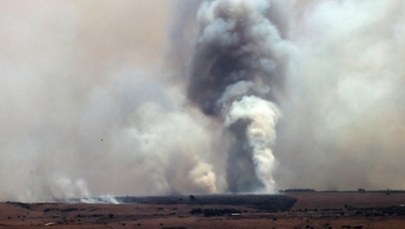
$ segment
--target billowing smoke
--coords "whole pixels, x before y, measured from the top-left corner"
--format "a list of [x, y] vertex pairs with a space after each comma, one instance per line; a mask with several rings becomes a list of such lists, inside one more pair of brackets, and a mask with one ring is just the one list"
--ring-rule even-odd
[[405, 189], [405, 181], [401, 174], [405, 172], [404, 164], [405, 134], [405, 68], [404, 64], [405, 32], [405, 2], [400, 0], [386, 0], [380, 1], [364, 0], [360, 1], [344, 0], [340, 1], [328, 0], [296, 1], [293, 10], [293, 15], [289, 38], [294, 45], [285, 96], [279, 104], [284, 116], [279, 124], [275, 155], [280, 164], [275, 176], [279, 184], [285, 188], [292, 187], [310, 187], [318, 189], [356, 189], [360, 187], [371, 189]]
[[282, 37], [278, 28], [271, 19], [271, 9], [275, 3], [267, 0], [244, 1], [234, 0], [216, 0], [214, 1], [203, 1], [197, 13], [197, 25], [199, 29], [188, 73], [188, 86], [187, 90], [189, 98], [200, 107], [205, 114], [216, 118], [225, 125], [234, 137], [234, 145], [230, 150], [228, 157], [227, 183], [231, 192], [245, 192], [263, 189], [268, 192], [275, 192], [275, 182], [272, 175], [275, 164], [275, 159], [270, 146], [275, 142], [275, 127], [280, 114], [279, 110], [275, 104], [269, 101], [275, 95], [271, 93], [272, 87], [279, 87], [283, 77], [283, 62], [289, 45]]
[[78, 198], [88, 202], [116, 202], [112, 196], [187, 193], [250, 192], [273, 192], [280, 188], [306, 187], [320, 189], [368, 189], [405, 188], [404, 172], [405, 122], [405, 55], [405, 3], [401, 0], [299, 0], [185, 0], [133, 1], [125, 0], [89, 2], [81, 1], [20, 1], [4, 0], [0, 10], [0, 200], [43, 201]]
[[108, 195], [131, 195], [185, 193], [206, 193], [215, 192], [221, 180], [217, 177], [213, 167], [208, 161], [216, 144], [214, 135], [222, 133], [195, 109], [184, 105], [187, 101], [179, 86], [168, 83], [169, 73], [161, 57], [164, 52], [167, 23], [170, 12], [170, 1], [151, 2], [146, 0], [134, 1], [102, 1], [95, 5], [80, 1], [40, 1], [35, 3], [28, 1], [5, 1], [0, 8], [0, 111], [1, 135], [0, 154], [0, 171], [1, 177], [0, 200], [39, 201]]

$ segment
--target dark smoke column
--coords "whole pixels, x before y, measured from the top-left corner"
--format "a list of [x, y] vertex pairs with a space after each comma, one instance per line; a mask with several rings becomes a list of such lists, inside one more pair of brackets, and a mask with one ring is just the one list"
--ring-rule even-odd
[[280, 66], [279, 62], [289, 44], [281, 38], [279, 31], [270, 19], [272, 3], [268, 0], [215, 0], [202, 2], [197, 15], [197, 21], [200, 28], [190, 66], [188, 74], [188, 96], [191, 101], [199, 106], [205, 114], [219, 120], [234, 137], [234, 143], [231, 151], [228, 156], [227, 180], [229, 191], [234, 192], [274, 192], [276, 185], [272, 175], [276, 162], [271, 149], [276, 137], [275, 129], [280, 113], [276, 105], [269, 100], [272, 96], [271, 89], [275, 83], [280, 81]]

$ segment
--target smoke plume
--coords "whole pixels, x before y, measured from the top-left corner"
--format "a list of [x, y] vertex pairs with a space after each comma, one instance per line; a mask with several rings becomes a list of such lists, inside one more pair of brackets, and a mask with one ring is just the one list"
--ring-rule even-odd
[[95, 4], [83, 1], [18, 1], [4, 0], [0, 10], [0, 201], [47, 201], [80, 198], [84, 201], [114, 202], [115, 195], [148, 195], [182, 193], [275, 192], [279, 189], [299, 187], [322, 189], [404, 189], [405, 107], [405, 55], [405, 4], [402, 0], [364, 1], [342, 0], [162, 0], [158, 1], [136, 0], [99, 1]]
[[278, 27], [270, 19], [270, 9], [273, 3], [266, 0], [246, 1], [224, 0], [204, 1], [197, 12], [197, 24], [199, 28], [188, 73], [188, 97], [201, 108], [206, 115], [215, 117], [221, 120], [234, 137], [234, 146], [228, 156], [228, 162], [227, 181], [230, 191], [237, 192], [257, 191], [262, 188], [268, 192], [275, 192], [275, 183], [272, 174], [276, 163], [271, 148], [275, 138], [275, 127], [280, 114], [276, 105], [270, 101], [271, 95], [271, 86], [277, 87], [282, 79], [283, 66], [279, 63], [283, 61], [288, 44], [281, 36]]
[[35, 3], [28, 1], [6, 1], [2, 3], [0, 33], [0, 86], [0, 121], [1, 125], [0, 166], [1, 181], [0, 200], [39, 201], [108, 195], [131, 195], [183, 193], [199, 192], [203, 193], [216, 192], [216, 178], [212, 165], [206, 162], [215, 143], [211, 137], [216, 135], [216, 128], [194, 109], [184, 106], [186, 99], [179, 86], [168, 83], [164, 62], [160, 57], [164, 52], [167, 22], [170, 6], [169, 1], [153, 2], [143, 0], [139, 1], [103, 1], [95, 5], [79, 1], [40, 1]]

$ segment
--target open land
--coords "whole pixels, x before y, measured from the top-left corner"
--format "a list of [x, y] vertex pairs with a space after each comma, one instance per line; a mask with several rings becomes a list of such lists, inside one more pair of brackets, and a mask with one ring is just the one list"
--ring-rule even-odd
[[96, 228], [220, 228], [306, 228], [354, 228], [358, 229], [375, 228], [405, 229], [405, 192], [396, 191], [366, 192], [312, 192], [290, 191], [280, 195], [219, 195], [201, 196], [197, 195], [183, 196], [153, 197], [119, 197], [119, 201], [125, 203], [120, 205], [108, 204], [59, 203], [34, 203], [30, 204], [15, 202], [0, 203], [0, 228], [42, 228], [46, 227], [57, 228], [81, 228], [85, 229]]

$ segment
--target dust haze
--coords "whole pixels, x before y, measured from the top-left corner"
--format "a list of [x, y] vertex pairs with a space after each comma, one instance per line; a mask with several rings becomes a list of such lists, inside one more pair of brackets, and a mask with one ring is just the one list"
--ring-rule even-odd
[[299, 187], [322, 189], [404, 189], [405, 107], [405, 27], [405, 4], [400, 0], [386, 0], [380, 1], [322, 0], [221, 0], [99, 1], [95, 3], [80, 1], [6, 1], [0, 4], [0, 200], [38, 201], [107, 195], [146, 195], [184, 193], [211, 193], [236, 192], [273, 193], [280, 189]]

